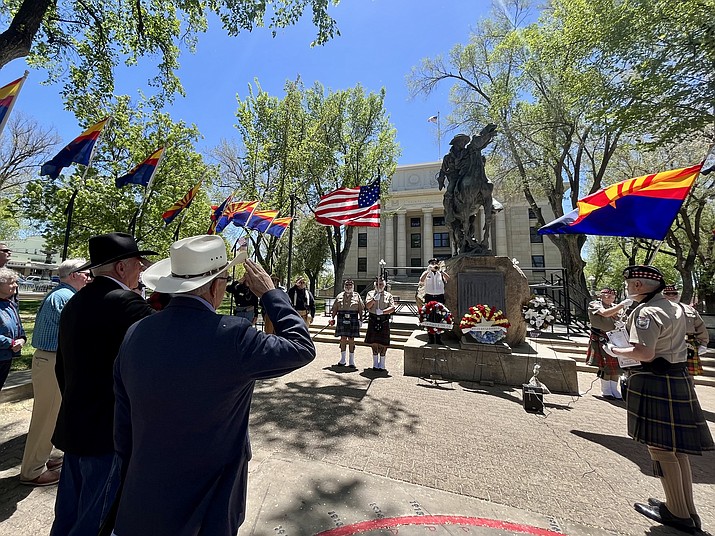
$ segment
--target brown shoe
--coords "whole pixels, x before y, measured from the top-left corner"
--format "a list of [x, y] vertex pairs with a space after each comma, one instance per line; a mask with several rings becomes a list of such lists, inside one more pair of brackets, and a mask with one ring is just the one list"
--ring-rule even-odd
[[24, 485], [35, 486], [48, 486], [52, 485], [57, 484], [60, 478], [60, 470], [47, 470], [41, 474], [36, 478], [32, 480], [24, 480], [20, 479], [20, 483]]
[[63, 463], [63, 457], [59, 457], [59, 458], [50, 459], [46, 464], [47, 469], [50, 470], [56, 470], [62, 467]]

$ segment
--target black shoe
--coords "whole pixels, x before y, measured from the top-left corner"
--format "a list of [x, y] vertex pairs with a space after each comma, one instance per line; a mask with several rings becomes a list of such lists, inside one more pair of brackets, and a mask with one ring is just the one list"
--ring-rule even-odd
[[341, 363], [340, 362], [335, 365], [336, 366], [340, 367], [344, 367], [347, 365], [343, 363]]
[[691, 534], [695, 532], [695, 524], [692, 518], [682, 518], [674, 516], [667, 508], [663, 502], [657, 506], [647, 504], [635, 503], [634, 508], [637, 512], [657, 522]]
[[358, 368], [354, 365], [348, 365], [348, 368], [353, 369], [357, 370], [356, 369]]
[[[693, 520], [695, 527], [698, 531], [702, 531], [702, 523], [700, 518], [698, 514], [691, 514], [691, 519]], [[648, 498], [648, 503], [649, 505], [658, 507], [665, 504], [664, 502], [654, 498]]]

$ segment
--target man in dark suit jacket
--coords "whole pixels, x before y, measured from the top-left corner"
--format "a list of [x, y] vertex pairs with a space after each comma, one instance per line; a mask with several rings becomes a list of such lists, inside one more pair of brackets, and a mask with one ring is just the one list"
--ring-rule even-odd
[[140, 251], [133, 237], [123, 233], [112, 233], [93, 237], [89, 241], [90, 262], [78, 270], [93, 269], [95, 280], [75, 294], [61, 313], [56, 364], [56, 373], [62, 399], [52, 443], [65, 452], [56, 501], [52, 536], [97, 534], [118, 487], [119, 475], [113, 444], [114, 395], [113, 390], [113, 364], [126, 331], [132, 324], [154, 312], [138, 294], [129, 290], [137, 287], [139, 277], [147, 263], [142, 255], [157, 255], [152, 251]]
[[255, 380], [281, 376], [314, 360], [315, 349], [306, 326], [291, 305], [286, 293], [274, 288], [269, 275], [258, 265], [246, 259], [246, 283], [261, 300], [276, 328], [275, 336], [259, 332], [244, 318], [215, 314], [225, 292], [228, 268], [246, 258], [243, 251], [229, 264], [226, 260], [226, 246], [220, 235], [185, 238], [171, 245], [170, 258], [159, 262], [144, 272], [144, 283], [150, 288], [173, 295], [166, 309], [130, 327], [115, 364], [115, 448], [122, 461], [124, 476], [114, 533], [118, 536], [175, 536], [192, 535], [235, 536], [245, 517], [248, 464], [251, 454], [248, 432], [249, 411]]

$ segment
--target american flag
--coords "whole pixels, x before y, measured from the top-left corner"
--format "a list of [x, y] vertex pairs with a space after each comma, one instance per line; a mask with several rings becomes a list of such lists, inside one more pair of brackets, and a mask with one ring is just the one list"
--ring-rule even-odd
[[316, 222], [323, 225], [338, 226], [343, 225], [347, 226], [380, 227], [380, 181], [376, 180], [371, 184], [366, 186], [350, 188], [341, 188], [322, 196], [315, 210]]

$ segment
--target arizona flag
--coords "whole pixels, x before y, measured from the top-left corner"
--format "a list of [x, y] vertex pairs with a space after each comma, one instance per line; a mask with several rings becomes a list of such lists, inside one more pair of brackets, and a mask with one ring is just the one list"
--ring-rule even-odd
[[280, 238], [284, 233], [289, 226], [293, 218], [291, 217], [285, 217], [281, 218], [275, 218], [270, 225], [266, 230], [265, 233]]
[[245, 226], [247, 228], [257, 230], [262, 233], [266, 231], [273, 221], [279, 214], [279, 210], [265, 210], [263, 211], [254, 211], [252, 216]]
[[217, 231], [217, 226], [221, 220], [224, 214], [227, 207], [232, 200], [233, 194], [231, 194], [218, 206], [212, 206], [211, 223], [208, 230], [206, 234], [211, 235], [215, 234]]
[[251, 217], [259, 203], [258, 201], [251, 201], [247, 202], [240, 202], [232, 203], [231, 211], [227, 210], [228, 220], [236, 226], [240, 227], [244, 227]]
[[28, 74], [26, 70], [24, 76], [0, 88], [0, 133], [1, 133], [7, 121], [24, 82]]
[[127, 174], [114, 180], [118, 189], [127, 184], [137, 184], [145, 186], [149, 185], [163, 157], [165, 149], [162, 147], [154, 152], [146, 159], [135, 167]]
[[183, 209], [188, 208], [200, 189], [202, 183], [202, 179], [181, 199], [171, 206], [167, 211], [162, 214], [162, 218], [166, 225], [170, 224]]
[[89, 128], [59, 152], [54, 158], [42, 165], [40, 176], [48, 175], [51, 179], [56, 179], [63, 168], [75, 163], [84, 165], [88, 165], [91, 159], [94, 147], [104, 127], [110, 118], [107, 117]]
[[612, 236], [623, 236], [663, 240], [690, 190], [702, 167], [702, 163], [695, 166], [662, 172], [626, 180], [607, 187], [578, 201], [576, 209], [540, 228], [537, 234], [582, 234]]
[[323, 225], [340, 226], [340, 225], [351, 226], [380, 227], [380, 183], [379, 179], [367, 186], [348, 188], [341, 188], [322, 196], [315, 210], [316, 222]]

